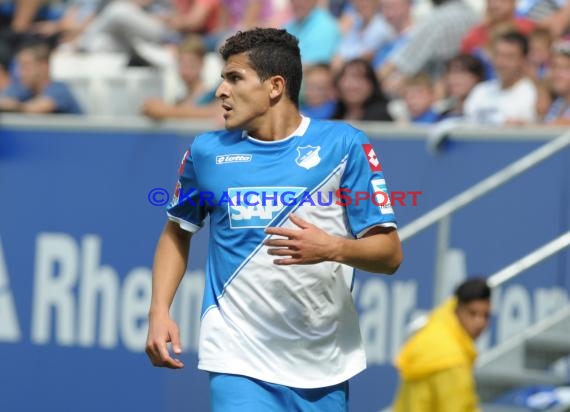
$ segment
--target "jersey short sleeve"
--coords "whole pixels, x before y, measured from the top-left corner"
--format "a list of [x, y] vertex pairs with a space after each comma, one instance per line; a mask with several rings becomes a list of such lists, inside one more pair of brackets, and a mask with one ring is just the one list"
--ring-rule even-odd
[[195, 167], [190, 148], [185, 153], [181, 162], [178, 173], [178, 178], [172, 198], [167, 207], [167, 215], [170, 220], [178, 223], [181, 228], [193, 233], [197, 232], [201, 228], [208, 213], [207, 206], [200, 197], [200, 194]]
[[348, 154], [346, 168], [341, 179], [339, 190], [337, 194], [338, 200], [342, 206], [346, 207], [346, 213], [351, 232], [355, 237], [360, 238], [370, 229], [375, 226], [396, 227], [396, 218], [391, 204], [390, 197], [382, 167], [373, 147], [364, 133], [360, 132], [348, 142]]

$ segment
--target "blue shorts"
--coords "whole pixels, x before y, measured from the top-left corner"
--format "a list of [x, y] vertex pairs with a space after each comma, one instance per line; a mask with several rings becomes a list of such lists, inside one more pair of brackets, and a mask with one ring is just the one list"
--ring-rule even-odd
[[244, 376], [227, 374], [210, 373], [211, 412], [348, 412], [348, 381], [340, 384], [322, 388], [306, 389], [294, 388], [263, 381]]

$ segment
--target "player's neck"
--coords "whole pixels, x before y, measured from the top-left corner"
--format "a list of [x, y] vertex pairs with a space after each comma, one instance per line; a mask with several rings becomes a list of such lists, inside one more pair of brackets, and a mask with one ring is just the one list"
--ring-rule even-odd
[[249, 136], [259, 140], [268, 141], [276, 141], [284, 139], [291, 135], [300, 125], [302, 118], [297, 108], [293, 104], [282, 107], [275, 107], [259, 118], [257, 123], [248, 131]]

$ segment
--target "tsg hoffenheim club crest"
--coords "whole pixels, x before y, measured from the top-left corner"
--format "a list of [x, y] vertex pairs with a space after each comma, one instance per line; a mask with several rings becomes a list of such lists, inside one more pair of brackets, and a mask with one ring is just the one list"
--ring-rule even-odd
[[320, 146], [315, 147], [311, 146], [306, 146], [302, 147], [297, 147], [298, 156], [295, 160], [298, 165], [308, 170], [309, 169], [319, 164], [321, 160], [320, 155], [319, 157]]

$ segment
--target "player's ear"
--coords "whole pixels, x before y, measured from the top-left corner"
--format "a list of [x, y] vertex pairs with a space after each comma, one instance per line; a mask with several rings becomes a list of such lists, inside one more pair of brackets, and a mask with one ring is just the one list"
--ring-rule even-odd
[[277, 98], [284, 94], [285, 86], [285, 80], [282, 76], [277, 75], [273, 76], [269, 79], [269, 88], [270, 98], [273, 99]]

